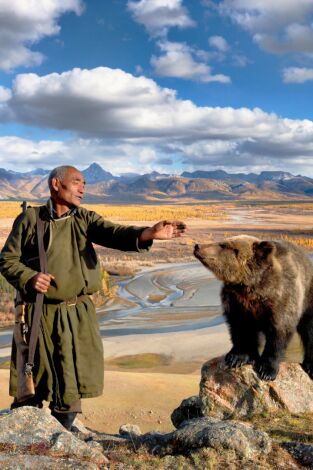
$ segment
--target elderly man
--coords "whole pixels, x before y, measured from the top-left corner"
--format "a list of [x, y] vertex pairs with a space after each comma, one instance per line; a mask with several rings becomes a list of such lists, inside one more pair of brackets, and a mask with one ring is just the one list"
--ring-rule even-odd
[[[52, 170], [49, 176], [49, 185], [51, 196], [46, 205], [40, 207], [39, 216], [44, 223], [44, 244], [47, 256], [48, 273], [40, 272], [36, 226], [36, 209], [29, 208], [17, 218], [0, 256], [0, 270], [3, 275], [21, 294], [26, 303], [26, 323], [31, 327], [37, 291], [44, 294], [44, 301], [33, 372], [35, 387], [35, 397], [22, 403], [13, 402], [12, 407], [28, 405], [42, 407], [43, 400], [49, 401], [52, 414], [69, 430], [77, 413], [81, 411], [81, 398], [100, 396], [103, 389], [103, 349], [96, 318], [95, 309], [89, 295], [101, 289], [101, 277], [99, 264], [92, 243], [125, 251], [141, 251], [149, 249], [154, 239], [165, 240], [180, 236], [185, 230], [185, 223], [162, 221], [151, 227], [124, 226], [108, 222], [94, 212], [79, 207], [85, 191], [85, 184], [83, 176], [74, 166], [61, 166]], [[10, 395], [16, 397], [17, 382], [16, 359], [16, 349], [13, 344], [11, 360]]]

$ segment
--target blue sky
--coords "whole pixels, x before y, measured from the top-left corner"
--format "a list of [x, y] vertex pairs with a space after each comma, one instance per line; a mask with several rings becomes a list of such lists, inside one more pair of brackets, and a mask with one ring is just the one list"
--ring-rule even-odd
[[0, 166], [12, 170], [28, 170], [38, 167], [51, 168], [60, 164], [72, 164], [84, 169], [94, 160], [113, 173], [158, 171], [169, 173], [222, 168], [228, 172], [281, 170], [313, 176], [313, 120], [312, 101], [313, 79], [313, 0], [198, 0], [26, 0], [1, 0], [0, 9]]

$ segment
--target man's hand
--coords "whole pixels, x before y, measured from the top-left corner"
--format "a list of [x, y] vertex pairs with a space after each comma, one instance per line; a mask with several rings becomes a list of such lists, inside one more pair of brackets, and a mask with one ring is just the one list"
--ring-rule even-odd
[[37, 292], [41, 293], [45, 293], [47, 292], [51, 282], [51, 281], [56, 278], [52, 275], [50, 274], [45, 274], [41, 272], [39, 272], [32, 278], [31, 279], [31, 285]]
[[187, 228], [185, 223], [180, 221], [170, 221], [164, 220], [166, 221], [161, 221], [151, 227], [147, 228], [142, 232], [140, 237], [140, 241], [145, 241], [158, 239], [159, 240], [168, 240], [174, 238], [179, 237], [185, 232]]

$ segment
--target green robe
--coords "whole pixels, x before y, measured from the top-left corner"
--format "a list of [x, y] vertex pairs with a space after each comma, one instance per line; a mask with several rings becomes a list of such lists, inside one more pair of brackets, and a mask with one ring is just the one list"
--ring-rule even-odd
[[[94, 212], [78, 207], [72, 215], [56, 219], [52, 218], [47, 206], [41, 206], [39, 215], [44, 222], [45, 233], [44, 239], [48, 263], [48, 272], [55, 276], [45, 297], [40, 330], [35, 357], [34, 376], [37, 397], [44, 400], [52, 401], [60, 408], [66, 407], [78, 399], [101, 395], [103, 388], [103, 348], [96, 317], [95, 309], [91, 300], [87, 295], [84, 301], [72, 306], [68, 306], [62, 302], [75, 296], [94, 293], [101, 288], [101, 275], [99, 262], [92, 244], [96, 244], [125, 251], [138, 251], [150, 249], [151, 242], [139, 243], [139, 238], [144, 227], [126, 226], [110, 223]], [[15, 220], [13, 227], [0, 255], [0, 272], [22, 295], [26, 302], [26, 322], [30, 327], [34, 310], [35, 294], [29, 282], [40, 270], [36, 228], [35, 208], [30, 208]], [[10, 383], [10, 396], [16, 396], [16, 383], [17, 377], [15, 365], [16, 351], [13, 344], [12, 353]]]

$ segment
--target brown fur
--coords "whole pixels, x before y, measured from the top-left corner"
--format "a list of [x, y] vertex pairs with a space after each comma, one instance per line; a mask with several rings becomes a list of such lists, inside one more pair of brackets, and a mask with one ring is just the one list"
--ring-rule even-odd
[[[263, 241], [251, 236], [242, 235], [225, 239], [221, 242], [195, 246], [194, 255], [223, 282], [221, 296], [224, 312], [229, 328], [234, 348], [225, 357], [226, 364], [230, 367], [237, 367], [247, 363], [252, 363], [261, 378], [267, 380], [273, 380], [277, 374], [279, 365], [292, 334], [298, 329], [304, 348], [304, 360], [302, 365], [305, 371], [313, 378], [313, 265], [303, 250], [291, 243], [282, 241]], [[265, 334], [266, 343], [261, 356], [259, 354], [259, 333]]]

